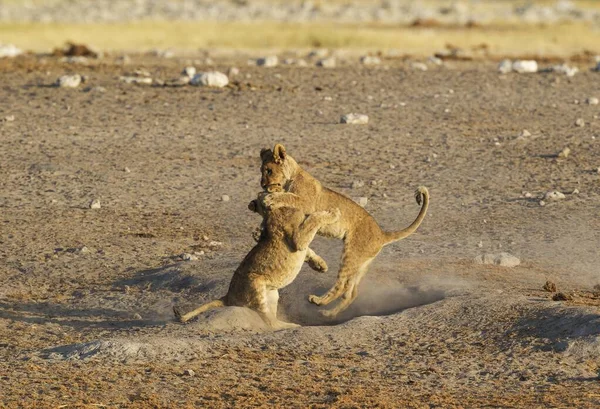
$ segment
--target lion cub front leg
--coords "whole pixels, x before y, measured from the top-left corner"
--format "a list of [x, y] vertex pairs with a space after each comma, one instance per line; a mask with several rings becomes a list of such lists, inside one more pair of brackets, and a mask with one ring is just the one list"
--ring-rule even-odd
[[264, 195], [263, 199], [264, 206], [270, 209], [274, 209], [282, 207], [292, 207], [302, 209], [304, 208], [305, 202], [301, 197], [293, 193], [287, 192], [275, 192]]
[[314, 270], [318, 272], [325, 272], [328, 270], [328, 266], [324, 259], [318, 255], [310, 248], [308, 248], [306, 253], [305, 262]]
[[299, 251], [307, 249], [319, 229], [324, 226], [337, 222], [341, 215], [341, 213], [338, 208], [326, 211], [320, 211], [309, 214], [296, 231], [294, 231], [292, 238], [292, 242], [295, 248]]

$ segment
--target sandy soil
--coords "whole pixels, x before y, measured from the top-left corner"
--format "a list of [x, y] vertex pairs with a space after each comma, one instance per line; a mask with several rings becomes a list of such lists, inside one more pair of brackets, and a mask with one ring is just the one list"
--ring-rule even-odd
[[[130, 66], [113, 65], [110, 59], [84, 66], [67, 65], [52, 58], [24, 57], [0, 62], [0, 118], [15, 117], [0, 123], [0, 407], [299, 407], [409, 407], [596, 408], [600, 403], [600, 294], [592, 287], [600, 283], [600, 174], [600, 107], [584, 103], [587, 97], [600, 97], [597, 74], [583, 64], [581, 73], [569, 79], [559, 74], [498, 75], [493, 62], [451, 63], [422, 72], [397, 59], [371, 69], [350, 63], [335, 69], [284, 67], [265, 69], [245, 66], [245, 59], [216, 60], [217, 69], [239, 66], [242, 70], [228, 89], [138, 86], [118, 82], [118, 76], [142, 67], [155, 78], [176, 78], [186, 61], [136, 57]], [[252, 232], [260, 220], [245, 207], [259, 190], [259, 149], [283, 142], [291, 155], [326, 185], [352, 197], [369, 197], [367, 208], [387, 230], [409, 225], [419, 211], [412, 194], [419, 184], [431, 191], [431, 210], [417, 234], [386, 248], [372, 265], [354, 305], [336, 322], [325, 321], [306, 299], [308, 294], [324, 292], [335, 280], [342, 243], [318, 238], [311, 246], [328, 261], [331, 270], [323, 275], [306, 268], [292, 285], [281, 292], [281, 315], [304, 326], [299, 329], [269, 333], [253, 312], [235, 307], [213, 311], [184, 326], [170, 321], [174, 302], [188, 308], [224, 294], [233, 270], [253, 244]], [[523, 261], [515, 268], [473, 264], [473, 258], [483, 253], [509, 252]], [[77, 90], [50, 87], [57, 76], [75, 71], [89, 77]], [[369, 114], [367, 126], [339, 125], [340, 115], [352, 112]], [[573, 299], [557, 302], [542, 287], [548, 279]], [[566, 199], [540, 206], [539, 198], [554, 188], [566, 194]], [[198, 261], [181, 261], [180, 254], [198, 252]], [[567, 146], [571, 152], [565, 159], [555, 155]], [[101, 201], [101, 209], [88, 208], [93, 198]], [[532, 136], [517, 138], [525, 128]], [[353, 190], [353, 181], [366, 182]]]

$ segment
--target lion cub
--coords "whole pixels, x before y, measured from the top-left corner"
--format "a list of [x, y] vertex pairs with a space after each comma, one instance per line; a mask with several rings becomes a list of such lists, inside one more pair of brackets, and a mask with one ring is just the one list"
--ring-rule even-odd
[[260, 193], [257, 199], [249, 203], [249, 209], [263, 215], [263, 231], [257, 243], [248, 254], [234, 273], [227, 294], [223, 297], [203, 305], [187, 314], [182, 314], [177, 306], [173, 306], [175, 317], [181, 322], [185, 322], [210, 309], [225, 306], [244, 306], [257, 311], [265, 322], [273, 329], [293, 328], [300, 325], [277, 320], [278, 290], [290, 284], [297, 276], [305, 260], [312, 259], [308, 247], [319, 229], [337, 221], [341, 215], [338, 209], [314, 212], [308, 215], [294, 207], [286, 206], [270, 209], [265, 206], [264, 201], [266, 193]]
[[[322, 227], [318, 232], [322, 236], [341, 239], [344, 243], [342, 262], [335, 285], [323, 296], [310, 295], [308, 300], [317, 305], [327, 305], [341, 296], [341, 302], [333, 309], [321, 312], [326, 316], [334, 316], [347, 308], [356, 299], [359, 282], [366, 273], [369, 265], [385, 245], [405, 238], [415, 232], [425, 217], [429, 203], [429, 193], [426, 187], [419, 187], [415, 193], [415, 198], [421, 208], [415, 220], [406, 228], [396, 231], [387, 232], [382, 230], [373, 217], [363, 208], [347, 197], [325, 187], [315, 178], [299, 166], [295, 160], [287, 154], [283, 146], [277, 143], [273, 150], [265, 149], [261, 150], [262, 170], [261, 186], [267, 191], [273, 193], [264, 199], [265, 205], [273, 209], [279, 206], [292, 206], [300, 209], [307, 214], [330, 208], [340, 209], [341, 215], [338, 221]], [[281, 192], [282, 187], [286, 192]]]

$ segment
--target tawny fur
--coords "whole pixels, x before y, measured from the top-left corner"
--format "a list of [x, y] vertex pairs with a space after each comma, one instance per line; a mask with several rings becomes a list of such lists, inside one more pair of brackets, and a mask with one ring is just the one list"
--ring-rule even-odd
[[249, 203], [249, 208], [263, 216], [263, 230], [257, 243], [244, 259], [234, 273], [227, 294], [223, 297], [203, 305], [187, 314], [181, 314], [179, 307], [174, 307], [175, 316], [181, 322], [185, 322], [210, 309], [225, 306], [244, 306], [257, 311], [265, 322], [273, 329], [281, 329], [295, 327], [299, 325], [277, 320], [278, 290], [290, 284], [296, 277], [305, 261], [318, 264], [320, 258], [307, 248], [319, 229], [338, 220], [340, 212], [336, 209], [315, 212], [306, 216], [304, 212], [291, 206], [285, 206], [269, 210], [264, 204], [265, 193], [261, 193], [258, 199]]
[[[264, 199], [264, 204], [274, 209], [278, 206], [292, 206], [301, 210], [308, 214], [332, 208], [340, 209], [341, 216], [337, 222], [320, 228], [318, 234], [327, 237], [342, 239], [344, 243], [342, 262], [335, 285], [323, 296], [309, 295], [309, 301], [317, 305], [326, 305], [342, 296], [342, 301], [331, 310], [323, 311], [323, 315], [333, 317], [348, 307], [356, 299], [359, 282], [365, 274], [369, 265], [385, 245], [404, 238], [415, 232], [425, 217], [429, 203], [429, 193], [426, 187], [419, 187], [415, 193], [416, 202], [422, 205], [418, 215], [411, 225], [404, 229], [392, 232], [383, 231], [372, 216], [363, 208], [347, 197], [325, 187], [316, 179], [300, 167], [294, 159], [288, 155], [282, 145], [276, 144], [273, 150], [265, 149], [261, 151], [262, 167], [261, 187], [271, 194]], [[282, 187], [285, 192], [281, 192]]]

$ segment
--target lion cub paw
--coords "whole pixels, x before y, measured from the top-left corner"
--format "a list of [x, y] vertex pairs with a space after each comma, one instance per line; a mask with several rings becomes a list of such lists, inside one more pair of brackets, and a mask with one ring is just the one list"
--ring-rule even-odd
[[312, 258], [308, 260], [308, 263], [311, 268], [312, 269], [318, 272], [327, 272], [328, 270], [328, 266], [326, 262], [321, 257], [317, 256], [313, 256]]
[[265, 195], [262, 200], [265, 207], [272, 210], [281, 207], [285, 206], [284, 205], [280, 199], [281, 193], [275, 192]]
[[335, 209], [330, 209], [325, 212], [329, 215], [328, 221], [331, 223], [335, 223], [339, 220], [341, 216], [341, 211], [337, 208], [333, 208]]
[[321, 297], [314, 295], [309, 295], [308, 298], [309, 302], [313, 303], [314, 304], [319, 306], [322, 305], [322, 297]]

